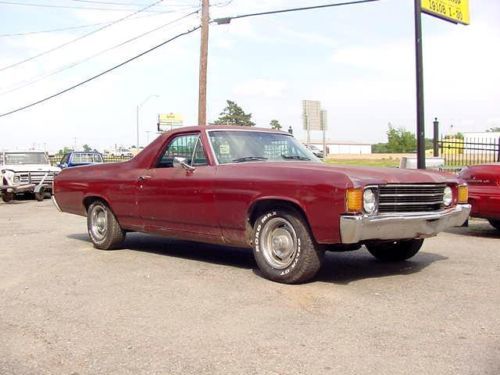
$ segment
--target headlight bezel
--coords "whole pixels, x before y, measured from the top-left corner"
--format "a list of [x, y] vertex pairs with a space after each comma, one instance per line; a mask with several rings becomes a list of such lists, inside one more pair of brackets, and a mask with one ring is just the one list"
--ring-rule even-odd
[[377, 213], [378, 207], [378, 196], [377, 189], [372, 186], [368, 186], [363, 189], [363, 192], [362, 201], [363, 211], [368, 215], [373, 215]]
[[450, 186], [446, 186], [443, 191], [443, 203], [444, 207], [451, 207], [454, 201], [454, 197], [453, 190]]

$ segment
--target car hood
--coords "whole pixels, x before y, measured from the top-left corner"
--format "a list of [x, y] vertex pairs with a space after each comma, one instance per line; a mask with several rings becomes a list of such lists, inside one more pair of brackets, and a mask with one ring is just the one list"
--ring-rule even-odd
[[5, 164], [0, 167], [0, 169], [9, 169], [13, 170], [17, 172], [59, 172], [62, 170], [58, 167], [50, 166], [51, 165], [37, 164], [12, 164], [14, 165]]
[[[260, 169], [261, 168], [266, 169], [275, 168], [281, 170], [295, 171], [306, 179], [314, 175], [319, 176], [323, 179], [340, 175], [347, 177], [352, 183], [353, 186], [363, 186], [373, 184], [386, 184], [407, 183], [411, 184], [457, 183], [457, 177], [449, 173], [430, 171], [394, 168], [370, 167], [342, 166], [319, 163], [295, 161], [290, 161], [286, 162], [251, 162], [238, 164], [238, 168]], [[273, 172], [275, 174], [280, 172]]]

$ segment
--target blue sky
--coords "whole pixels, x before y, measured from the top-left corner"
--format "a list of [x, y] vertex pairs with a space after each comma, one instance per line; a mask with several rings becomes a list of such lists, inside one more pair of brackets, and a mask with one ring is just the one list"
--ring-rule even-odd
[[[252, 115], [258, 126], [268, 127], [271, 119], [278, 119], [284, 127], [292, 126], [298, 138], [303, 138], [301, 108], [302, 99], [320, 100], [328, 112], [329, 124], [328, 139], [372, 143], [384, 141], [388, 123], [415, 131], [415, 78], [412, 0], [382, 0], [374, 3], [236, 20], [227, 25], [213, 25], [210, 30], [208, 109], [208, 120], [215, 120], [224, 107], [227, 99], [234, 100]], [[133, 145], [136, 138], [136, 106], [151, 95], [157, 94], [140, 108], [141, 144], [152, 139], [158, 113], [178, 112], [182, 114], [187, 125], [195, 124], [197, 119], [199, 33], [195, 32], [172, 43], [95, 81], [40, 105], [0, 119], [0, 149], [20, 149], [35, 146], [53, 151], [66, 146], [87, 144], [100, 149], [109, 149], [116, 145]], [[492, 0], [471, 0], [471, 26], [456, 25], [423, 15], [426, 128], [430, 137], [433, 117], [440, 117], [443, 131], [481, 131], [500, 124], [500, 2]], [[145, 37], [16, 91], [5, 93], [36, 78], [53, 72], [187, 14], [200, 6], [197, 0], [164, 0], [159, 10], [171, 12], [121, 22], [67, 47], [7, 70], [0, 71], [0, 113], [11, 110], [52, 94], [102, 71], [199, 23], [198, 14], [188, 17]], [[132, 13], [126, 12], [26, 7], [0, 4], [0, 34], [68, 27], [115, 20]], [[40, 53], [96, 29], [96, 27], [16, 37], [0, 37], [0, 68]], [[212, 0], [212, 18], [276, 9], [331, 3], [323, 0], [274, 0], [258, 1], [232, 0]], [[71, 0], [15, 0], [19, 2], [72, 6], [110, 6]], [[112, 2], [130, 3], [138, 9], [154, 0], [108, 0]]]

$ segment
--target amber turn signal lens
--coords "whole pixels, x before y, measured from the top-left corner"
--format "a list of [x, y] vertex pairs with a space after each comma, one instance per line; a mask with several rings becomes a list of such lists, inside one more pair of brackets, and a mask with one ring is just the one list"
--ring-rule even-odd
[[468, 186], [466, 185], [462, 185], [458, 186], [458, 203], [459, 203], [463, 204], [468, 203]]
[[358, 188], [352, 188], [347, 190], [346, 195], [346, 206], [348, 212], [353, 212], [357, 213], [362, 211], [362, 198], [363, 196], [362, 189]]

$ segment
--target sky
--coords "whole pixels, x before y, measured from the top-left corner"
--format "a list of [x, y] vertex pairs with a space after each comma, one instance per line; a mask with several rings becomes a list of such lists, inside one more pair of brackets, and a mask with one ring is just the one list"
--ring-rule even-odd
[[[385, 142], [388, 124], [415, 132], [416, 123], [414, 25], [413, 0], [383, 0], [370, 3], [232, 20], [228, 25], [211, 24], [209, 42], [207, 110], [209, 122], [217, 119], [229, 100], [234, 101], [251, 115], [257, 126], [268, 127], [271, 120], [277, 119], [286, 130], [291, 125], [297, 138], [306, 139], [302, 127], [302, 100], [319, 100], [328, 114], [328, 140], [366, 143]], [[200, 24], [200, 14], [191, 14], [201, 7], [198, 0], [165, 0], [150, 8], [139, 11], [159, 0], [11, 0], [11, 2], [52, 6], [36, 7], [0, 3], [0, 114], [19, 108], [72, 86], [106, 70], [176, 35]], [[200, 32], [196, 31], [161, 47], [126, 65], [84, 85], [36, 106], [0, 118], [0, 149], [17, 150], [35, 148], [54, 152], [66, 146], [81, 148], [84, 143], [101, 150], [136, 144], [137, 113], [139, 114], [140, 144], [144, 146], [155, 137], [158, 113], [181, 113], [186, 125], [195, 125], [197, 120]], [[423, 39], [426, 136], [431, 137], [434, 117], [439, 118], [442, 133], [461, 132], [480, 132], [500, 124], [500, 2], [496, 0], [470, 0], [471, 24], [467, 26], [454, 24], [423, 14]], [[326, 0], [211, 0], [211, 19], [279, 9], [334, 3]], [[13, 35], [54, 29], [67, 29], [62, 31]], [[321, 133], [313, 132], [312, 139], [321, 139]]]

